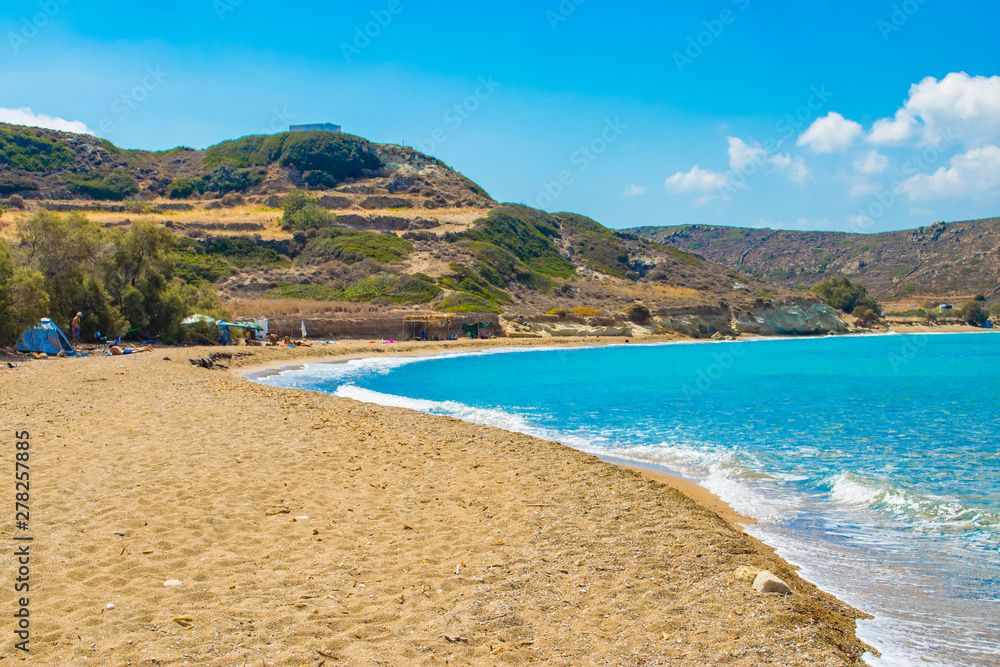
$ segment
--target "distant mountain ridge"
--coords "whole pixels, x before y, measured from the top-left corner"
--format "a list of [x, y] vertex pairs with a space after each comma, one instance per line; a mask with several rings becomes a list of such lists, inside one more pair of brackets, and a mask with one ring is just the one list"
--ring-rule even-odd
[[917, 229], [872, 234], [794, 231], [702, 225], [688, 225], [668, 227], [640, 227], [624, 230], [658, 242], [675, 246], [766, 282], [800, 290], [828, 278], [845, 276], [866, 286], [869, 292], [881, 300], [906, 300], [910, 298], [986, 295], [996, 300], [1000, 294], [1000, 217], [949, 223], [939, 222]]

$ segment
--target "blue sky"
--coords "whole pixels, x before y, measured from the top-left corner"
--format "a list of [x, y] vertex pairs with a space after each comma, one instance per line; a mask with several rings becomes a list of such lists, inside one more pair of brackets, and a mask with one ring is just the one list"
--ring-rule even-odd
[[811, 2], [720, 0], [697, 3], [613, 3], [590, 0], [473, 3], [384, 0], [361, 2], [302, 2], [280, 7], [257, 0], [204, 0], [174, 3], [170, 9], [119, 2], [84, 3], [79, 0], [6, 1], [0, 19], [0, 120], [90, 131], [127, 148], [204, 147], [228, 138], [287, 129], [288, 123], [333, 122], [373, 141], [410, 144], [435, 155], [485, 187], [496, 199], [586, 214], [611, 227], [696, 223], [873, 232], [1000, 214], [1000, 51], [994, 44], [1000, 8], [993, 2], [923, 0]]

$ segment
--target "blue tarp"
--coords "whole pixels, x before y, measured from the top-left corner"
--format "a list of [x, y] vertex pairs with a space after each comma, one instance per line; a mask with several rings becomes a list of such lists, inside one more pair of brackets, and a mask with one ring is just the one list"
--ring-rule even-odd
[[19, 338], [14, 349], [21, 352], [44, 353], [54, 355], [62, 351], [69, 355], [75, 354], [74, 349], [62, 330], [48, 318], [43, 318], [38, 324], [28, 328]]

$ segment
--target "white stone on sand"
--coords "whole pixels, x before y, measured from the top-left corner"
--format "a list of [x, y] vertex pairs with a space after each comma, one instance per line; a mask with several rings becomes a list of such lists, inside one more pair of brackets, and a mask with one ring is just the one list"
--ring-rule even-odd
[[789, 586], [782, 580], [768, 570], [764, 570], [757, 575], [752, 585], [755, 590], [761, 593], [771, 593], [788, 594], [792, 592]]
[[172, 579], [164, 582], [164, 587], [181, 587], [182, 583], [180, 580]]

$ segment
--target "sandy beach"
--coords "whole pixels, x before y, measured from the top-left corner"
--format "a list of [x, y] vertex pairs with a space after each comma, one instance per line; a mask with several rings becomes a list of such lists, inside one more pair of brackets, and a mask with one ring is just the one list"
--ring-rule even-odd
[[[0, 659], [34, 665], [302, 665], [520, 664], [531, 662], [571, 665], [854, 665], [868, 648], [853, 636], [859, 612], [797, 577], [792, 567], [723, 518], [739, 520], [697, 487], [680, 492], [661, 477], [614, 465], [551, 442], [440, 417], [301, 391], [261, 386], [241, 376], [251, 370], [335, 357], [428, 353], [455, 348], [513, 345], [506, 341], [387, 345], [359, 342], [312, 348], [226, 348], [236, 355], [228, 370], [196, 368], [187, 359], [222, 350], [165, 348], [135, 356], [36, 360], [0, 373], [3, 466], [15, 468], [15, 431], [30, 433], [30, 529], [15, 528], [13, 482], [6, 486], [3, 534]], [[30, 534], [30, 593], [14, 593], [13, 538]], [[792, 595], [756, 593], [745, 573], [769, 568], [792, 587]], [[22, 595], [30, 599], [30, 654], [17, 650], [13, 614]]]

